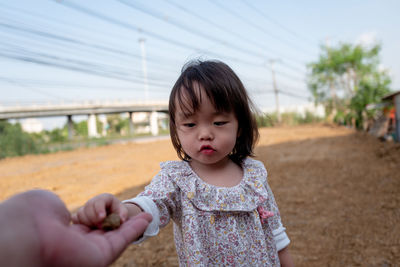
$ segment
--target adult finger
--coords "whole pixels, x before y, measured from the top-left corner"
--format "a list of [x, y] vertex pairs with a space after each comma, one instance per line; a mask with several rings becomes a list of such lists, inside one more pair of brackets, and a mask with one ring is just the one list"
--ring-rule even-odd
[[106, 233], [107, 238], [111, 246], [112, 250], [111, 252], [114, 259], [132, 242], [138, 239], [144, 232], [152, 219], [151, 215], [147, 213], [141, 213], [136, 216], [131, 218], [123, 224], [121, 226], [118, 230], [111, 231]]
[[78, 218], [77, 213], [73, 213], [71, 216], [71, 220], [74, 224], [78, 224], [79, 222]]
[[124, 206], [121, 202], [120, 204], [120, 209], [119, 214], [122, 222], [125, 222], [128, 218], [128, 210], [125, 205]]

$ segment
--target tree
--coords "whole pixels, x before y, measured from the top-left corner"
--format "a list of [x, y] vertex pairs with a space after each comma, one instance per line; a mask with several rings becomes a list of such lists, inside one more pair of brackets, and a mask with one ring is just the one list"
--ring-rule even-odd
[[109, 114], [111, 115], [107, 115], [107, 121], [109, 128], [108, 127], [108, 132], [112, 134], [116, 134], [123, 135], [128, 131], [129, 127], [129, 120], [125, 118], [125, 119], [120, 116], [120, 114]]
[[[322, 46], [320, 55], [318, 61], [309, 64], [310, 73], [308, 79], [308, 86], [313, 96], [315, 102], [324, 104], [328, 114], [345, 122], [361, 127], [363, 120], [362, 112], [366, 113], [366, 105], [372, 103], [380, 102], [380, 98], [391, 90], [389, 88], [391, 81], [387, 73], [379, 69], [379, 59], [380, 45], [377, 44], [371, 47], [366, 47], [359, 45], [345, 44], [341, 44], [335, 47]], [[369, 116], [373, 116], [372, 111], [368, 111]]]
[[365, 119], [369, 120], [375, 117], [376, 110], [374, 109], [367, 110], [366, 106], [371, 103], [377, 103], [381, 102], [381, 97], [389, 93], [389, 86], [391, 81], [387, 74], [383, 73], [376, 72], [371, 75], [365, 78], [359, 82], [359, 86], [357, 91], [355, 95], [351, 98], [349, 106], [352, 113], [350, 117], [354, 119], [356, 128], [361, 128]]
[[64, 128], [56, 128], [50, 131], [46, 131], [44, 132], [48, 137], [48, 141], [53, 142], [64, 142], [68, 140], [68, 130], [66, 126], [62, 127]]
[[20, 123], [14, 124], [9, 123], [5, 120], [0, 120], [0, 159], [5, 157], [14, 156], [18, 156], [26, 154], [36, 153], [40, 152], [34, 141], [32, 137], [27, 133], [23, 132]]

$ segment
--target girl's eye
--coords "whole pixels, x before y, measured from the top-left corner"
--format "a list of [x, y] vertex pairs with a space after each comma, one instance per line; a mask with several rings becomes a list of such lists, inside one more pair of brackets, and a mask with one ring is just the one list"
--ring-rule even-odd
[[220, 126], [224, 125], [229, 122], [226, 121], [218, 121], [213, 123], [215, 124], [213, 125]]
[[184, 123], [183, 125], [186, 127], [191, 128], [195, 126], [195, 123]]

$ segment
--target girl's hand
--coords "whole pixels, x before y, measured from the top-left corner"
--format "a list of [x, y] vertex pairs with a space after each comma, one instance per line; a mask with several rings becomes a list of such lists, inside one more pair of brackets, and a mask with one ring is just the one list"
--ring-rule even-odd
[[85, 225], [89, 227], [96, 227], [101, 229], [101, 224], [108, 214], [114, 213], [119, 214], [122, 223], [126, 221], [128, 217], [128, 209], [114, 196], [110, 194], [102, 194], [92, 198], [82, 207], [77, 211], [77, 213], [72, 215], [72, 222], [76, 224], [81, 224]]

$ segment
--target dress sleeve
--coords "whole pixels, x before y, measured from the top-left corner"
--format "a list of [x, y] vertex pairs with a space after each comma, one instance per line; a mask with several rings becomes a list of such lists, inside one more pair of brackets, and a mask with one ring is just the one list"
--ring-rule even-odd
[[147, 228], [142, 238], [141, 238], [133, 243], [140, 243], [149, 237], [157, 235], [159, 231], [159, 228], [166, 226], [172, 217], [173, 220], [177, 216], [178, 198], [177, 188], [166, 172], [160, 171], [153, 179], [149, 185], [145, 187], [144, 191], [134, 198], [122, 201], [125, 203], [133, 203], [141, 207], [144, 212], [150, 213], [154, 218]]
[[268, 220], [269, 225], [272, 230], [272, 232], [276, 245], [278, 251], [282, 250], [284, 248], [289, 245], [290, 241], [285, 231], [287, 229], [282, 225], [281, 220], [280, 213], [277, 205], [272, 191], [268, 183], [268, 181], [266, 178], [264, 185], [268, 193], [268, 200], [266, 206], [267, 210], [273, 212], [274, 215]]

